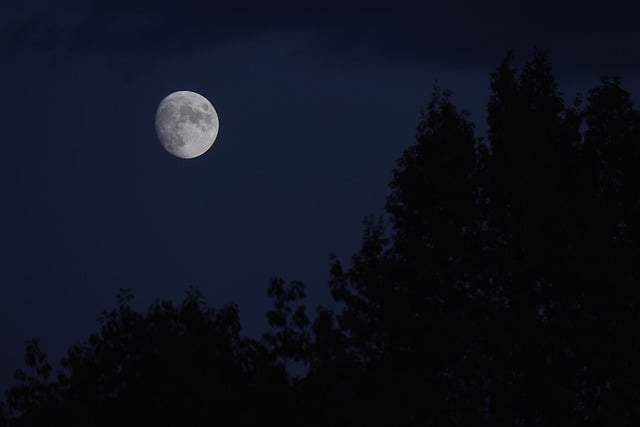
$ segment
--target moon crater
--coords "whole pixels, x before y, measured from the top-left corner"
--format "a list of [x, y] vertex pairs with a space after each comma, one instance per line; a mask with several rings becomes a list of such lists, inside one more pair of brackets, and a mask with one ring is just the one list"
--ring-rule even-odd
[[170, 153], [178, 157], [185, 159], [193, 158], [201, 155], [209, 149], [215, 141], [219, 127], [219, 120], [214, 107], [206, 98], [194, 92], [186, 91], [179, 91], [171, 94], [162, 100], [157, 110], [155, 124], [157, 136], [165, 149]]

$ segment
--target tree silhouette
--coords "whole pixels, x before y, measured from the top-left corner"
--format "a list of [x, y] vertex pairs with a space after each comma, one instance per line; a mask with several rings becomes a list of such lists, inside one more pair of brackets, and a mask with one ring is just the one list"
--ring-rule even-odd
[[622, 89], [619, 78], [602, 77], [600, 85], [588, 91], [588, 103], [585, 113], [587, 127], [584, 144], [584, 156], [589, 166], [589, 177], [592, 184], [594, 205], [600, 230], [591, 232], [597, 239], [593, 243], [601, 257], [583, 265], [590, 275], [584, 304], [588, 317], [585, 322], [585, 338], [580, 342], [584, 355], [584, 368], [589, 374], [582, 379], [583, 385], [580, 395], [589, 417], [602, 423], [631, 424], [638, 419], [638, 405], [640, 397], [636, 391], [640, 372], [636, 366], [639, 348], [636, 334], [639, 317], [638, 304], [640, 295], [637, 290], [640, 277], [638, 263], [639, 256], [638, 189], [639, 177], [636, 164], [640, 157], [640, 114], [632, 105], [629, 93]]
[[500, 323], [509, 326], [500, 328], [494, 352], [502, 361], [503, 370], [496, 393], [514, 412], [512, 422], [551, 422], [543, 414], [555, 413], [558, 421], [567, 422], [560, 408], [569, 408], [571, 396], [562, 392], [570, 388], [564, 344], [571, 336], [563, 317], [573, 317], [568, 311], [576, 296], [573, 273], [568, 267], [571, 248], [579, 231], [574, 220], [582, 183], [577, 182], [575, 173], [579, 136], [579, 113], [565, 104], [557, 87], [545, 52], [535, 50], [533, 59], [519, 73], [511, 64], [513, 57], [510, 53], [492, 76], [492, 93], [488, 108], [489, 137], [493, 151], [489, 161], [490, 227], [499, 238], [493, 242], [492, 257], [502, 263], [493, 276], [505, 295], [509, 309], [501, 312]]
[[[20, 385], [14, 387], [9, 390], [6, 397], [8, 406], [13, 411], [23, 414], [23, 422], [27, 424], [42, 424], [46, 423], [47, 419], [44, 415], [50, 410], [56, 391], [56, 384], [49, 381], [52, 368], [48, 362], [45, 354], [40, 348], [38, 340], [31, 340], [26, 342], [25, 359], [25, 363], [27, 370], [19, 369], [14, 372], [14, 379], [21, 381]], [[7, 422], [3, 415], [0, 420]]]
[[[104, 426], [125, 420], [143, 425], [202, 425], [223, 418], [234, 419], [241, 423], [255, 424], [260, 420], [278, 416], [274, 409], [278, 397], [287, 393], [285, 372], [277, 367], [264, 347], [257, 342], [241, 338], [237, 306], [229, 305], [218, 310], [207, 308], [200, 292], [192, 287], [179, 307], [168, 301], [156, 301], [145, 314], [134, 311], [129, 305], [132, 295], [124, 289], [119, 295], [117, 308], [102, 315], [100, 331], [91, 335], [87, 344], [73, 346], [61, 363], [66, 370], [52, 386], [42, 381], [50, 369], [37, 345], [32, 343], [27, 346], [27, 365], [36, 373], [35, 378], [18, 371], [17, 376], [24, 383], [10, 390], [7, 401], [13, 420], [9, 425], [27, 425]], [[243, 402], [251, 402], [254, 410], [246, 412]]]
[[[478, 294], [477, 277], [480, 273], [472, 252], [477, 250], [474, 240], [480, 228], [475, 177], [479, 163], [477, 159], [478, 141], [474, 136], [473, 127], [463, 114], [457, 111], [450, 98], [451, 94], [436, 87], [417, 130], [417, 144], [407, 149], [399, 161], [391, 184], [392, 192], [385, 207], [390, 215], [393, 232], [392, 236], [386, 236], [382, 220], [367, 218], [361, 250], [351, 258], [351, 267], [345, 268], [336, 258], [332, 260], [332, 280], [330, 284], [334, 298], [346, 307], [336, 318], [342, 338], [333, 342], [343, 342], [352, 360], [361, 370], [359, 398], [368, 404], [369, 422], [391, 425], [408, 422], [419, 425], [426, 423], [456, 423], [475, 415], [469, 407], [470, 389], [478, 386], [469, 371], [470, 367], [465, 361], [467, 352], [472, 351], [477, 323], [468, 319], [463, 307], [476, 308], [485, 302], [472, 301]], [[456, 407], [457, 411], [441, 410]]]
[[288, 360], [307, 363], [309, 358], [309, 334], [308, 330], [309, 320], [306, 314], [306, 308], [303, 304], [293, 309], [290, 305], [306, 297], [303, 283], [294, 280], [287, 288], [282, 278], [273, 278], [268, 289], [268, 296], [274, 300], [274, 308], [267, 312], [267, 319], [272, 331], [265, 334], [263, 338], [272, 353], [284, 367]]
[[[100, 329], [83, 344], [72, 347], [62, 362], [63, 371], [56, 378], [37, 340], [27, 342], [25, 364], [0, 408], [0, 426], [107, 426], [124, 419], [144, 425], [211, 425], [230, 418], [235, 424], [424, 426], [429, 425], [636, 425], [640, 420], [640, 339], [637, 332], [640, 325], [640, 196], [640, 115], [618, 77], [608, 78], [569, 105], [559, 91], [546, 52], [535, 48], [532, 59], [517, 69], [510, 51], [491, 76], [487, 143], [478, 138], [468, 116], [454, 106], [451, 93], [436, 86], [417, 127], [416, 142], [402, 153], [394, 170], [385, 207], [386, 217], [365, 217], [361, 247], [346, 263], [331, 255], [329, 288], [336, 304], [331, 307], [318, 306], [312, 319], [306, 311], [304, 284], [274, 277], [266, 290], [274, 305], [266, 314], [269, 328], [259, 341], [242, 337], [238, 309], [233, 303], [217, 309], [207, 307], [199, 290], [191, 287], [181, 305], [159, 299], [145, 313], [132, 310], [130, 291], [119, 292], [116, 308], [100, 316]], [[306, 370], [302, 376], [292, 375], [291, 364], [302, 364]]]

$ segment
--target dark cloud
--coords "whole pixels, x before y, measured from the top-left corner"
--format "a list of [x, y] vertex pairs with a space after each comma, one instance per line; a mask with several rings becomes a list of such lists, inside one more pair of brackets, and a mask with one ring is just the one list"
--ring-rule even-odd
[[213, 1], [188, 0], [179, 2], [165, 0], [132, 2], [123, 0], [86, 2], [77, 0], [52, 3], [27, 2], [10, 11], [3, 25], [7, 49], [17, 52], [33, 49], [61, 49], [76, 52], [102, 52], [162, 54], [192, 51], [270, 31], [290, 32], [290, 36], [304, 38], [305, 42], [301, 53], [318, 52], [341, 55], [356, 61], [434, 61], [461, 66], [494, 64], [510, 48], [531, 49], [535, 44], [558, 54], [559, 66], [601, 68], [612, 63], [615, 68], [636, 71], [640, 66], [640, 52], [636, 47], [640, 39], [640, 30], [635, 21], [640, 7], [629, 2], [625, 4], [593, 2], [536, 2], [478, 1], [373, 3], [334, 1], [315, 2]]
[[554, 70], [561, 81], [577, 87], [602, 75], [620, 74], [625, 82], [640, 71], [640, 27], [635, 23], [640, 7], [630, 2], [582, 2], [578, 3], [551, 1], [523, 2], [501, 1], [401, 2], [389, 3], [328, 0], [324, 2], [274, 1], [230, 1], [222, 2], [195, 0], [174, 1], [62, 0], [55, 2], [32, 0], [0, 7], [0, 55], [21, 55], [42, 51], [71, 56], [104, 55], [120, 58], [127, 64], [125, 73], [134, 73], [129, 57], [144, 57], [146, 61], [134, 63], [152, 66], [170, 55], [186, 55], [269, 33], [276, 35], [275, 39], [255, 38], [263, 43], [287, 39], [294, 41], [296, 55], [330, 57], [345, 63], [407, 64], [412, 65], [433, 64], [449, 68], [475, 68], [485, 73], [494, 68], [509, 49], [515, 49], [519, 60], [527, 59], [535, 45], [549, 50]]
[[397, 9], [389, 17], [388, 11], [371, 9], [360, 18], [343, 16], [335, 26], [335, 31], [318, 31], [309, 48], [341, 52], [363, 61], [386, 59], [435, 62], [456, 66], [494, 66], [508, 49], [525, 50], [528, 57], [532, 47], [538, 46], [549, 50], [559, 71], [576, 71], [582, 68], [594, 69], [599, 72], [640, 71], [640, 52], [637, 48], [640, 38], [640, 28], [636, 20], [640, 7], [629, 3], [620, 7], [611, 2], [606, 5], [582, 3], [573, 5], [563, 2], [459, 2], [441, 2]]
[[[8, 49], [19, 51], [34, 49], [60, 48], [80, 52], [94, 51], [103, 52], [115, 51], [121, 53], [187, 51], [226, 42], [241, 37], [287, 26], [295, 22], [297, 15], [294, 3], [275, 7], [270, 3], [219, 2], [188, 0], [179, 2], [163, 0], [130, 2], [117, 0], [113, 1], [100, 0], [91, 2], [76, 0], [68, 0], [54, 3], [28, 2], [8, 12], [18, 18], [4, 20], [2, 24]], [[286, 14], [281, 14], [282, 8], [290, 11]]]

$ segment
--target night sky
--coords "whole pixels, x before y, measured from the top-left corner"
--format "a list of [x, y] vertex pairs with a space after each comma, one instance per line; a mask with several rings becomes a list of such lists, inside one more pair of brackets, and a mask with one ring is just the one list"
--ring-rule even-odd
[[[136, 308], [144, 309], [157, 298], [181, 300], [189, 284], [200, 287], [211, 306], [238, 302], [245, 333], [256, 337], [266, 327], [267, 285], [272, 276], [305, 281], [311, 305], [331, 303], [327, 288], [329, 252], [346, 260], [360, 243], [363, 216], [382, 213], [391, 172], [403, 149], [412, 144], [421, 106], [429, 102], [434, 81], [451, 90], [457, 107], [468, 110], [480, 136], [485, 135], [485, 106], [489, 96], [489, 75], [511, 47], [519, 64], [529, 59], [534, 46], [549, 49], [552, 66], [567, 100], [597, 84], [599, 76], [618, 74], [638, 105], [640, 90], [640, 7], [606, 2], [511, 1], [389, 2], [141, 1], [4, 1], [0, 7], [0, 54], [2, 149], [0, 156], [1, 219], [0, 224], [0, 390], [8, 386], [13, 370], [22, 366], [25, 339], [38, 338], [52, 360], [58, 361], [69, 345], [81, 342], [98, 327], [99, 313], [114, 307], [118, 288], [132, 288]], [[154, 117], [159, 101], [176, 90], [192, 90], [209, 98], [220, 116], [220, 132], [211, 150], [196, 159], [182, 160], [168, 154], [155, 138]]]

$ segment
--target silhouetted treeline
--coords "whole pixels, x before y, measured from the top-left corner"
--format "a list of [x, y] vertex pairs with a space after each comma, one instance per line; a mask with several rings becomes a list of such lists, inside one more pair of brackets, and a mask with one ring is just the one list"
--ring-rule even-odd
[[[332, 255], [330, 288], [336, 307], [318, 307], [313, 315], [306, 312], [304, 284], [273, 278], [268, 289], [274, 307], [266, 314], [270, 328], [260, 340], [243, 338], [236, 306], [209, 309], [197, 289], [190, 289], [181, 305], [159, 300], [145, 314], [130, 309], [131, 293], [121, 291], [116, 308], [101, 317], [101, 328], [84, 344], [72, 347], [62, 362], [63, 371], [55, 377], [37, 341], [28, 342], [24, 368], [14, 374], [19, 383], [8, 391], [0, 415], [0, 426], [103, 426], [133, 422], [152, 426], [249, 425], [373, 425], [396, 426], [487, 425], [498, 426], [589, 425], [640, 425], [640, 135], [640, 115], [618, 78], [605, 77], [581, 99], [568, 104], [559, 92], [545, 51], [535, 50], [532, 59], [518, 70], [510, 52], [491, 76], [491, 94], [488, 106], [488, 143], [477, 137], [467, 115], [456, 108], [449, 93], [436, 87], [417, 129], [417, 142], [402, 154], [393, 175], [384, 218], [366, 218], [361, 248], [346, 264]], [[291, 377], [286, 368], [292, 361], [307, 367], [304, 377]]]

